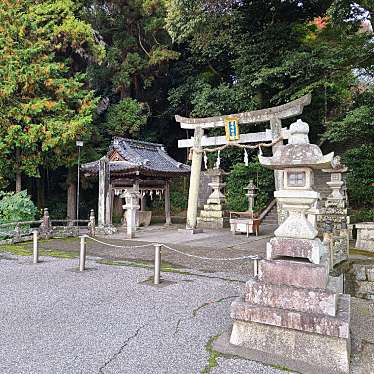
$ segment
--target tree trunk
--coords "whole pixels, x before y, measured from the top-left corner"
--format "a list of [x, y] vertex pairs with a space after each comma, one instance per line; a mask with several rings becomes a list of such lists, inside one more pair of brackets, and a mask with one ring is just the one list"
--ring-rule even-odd
[[73, 171], [72, 169], [69, 169], [68, 172], [66, 184], [67, 184], [67, 219], [71, 219], [72, 220], [76, 219], [76, 184]]
[[45, 208], [45, 197], [44, 178], [44, 174], [41, 170], [40, 177], [36, 179], [37, 195], [37, 205], [39, 209], [44, 208]]
[[22, 187], [21, 180], [21, 174], [18, 170], [16, 173], [16, 180], [15, 191], [16, 193], [21, 192]]
[[16, 149], [16, 171], [15, 176], [16, 174], [16, 180], [15, 191], [16, 193], [21, 192], [22, 186], [21, 174], [20, 169], [20, 150], [18, 149]]

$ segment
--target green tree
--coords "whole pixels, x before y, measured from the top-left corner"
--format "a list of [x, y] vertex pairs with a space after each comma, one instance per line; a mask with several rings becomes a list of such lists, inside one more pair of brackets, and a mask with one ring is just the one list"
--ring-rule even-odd
[[116, 0], [87, 0], [85, 18], [90, 22], [106, 46], [107, 54], [103, 64], [92, 64], [89, 69], [92, 86], [107, 100], [107, 105], [103, 108], [102, 116], [97, 119], [97, 126], [102, 137], [108, 139], [108, 134], [127, 135], [132, 136], [139, 135], [150, 116], [156, 115], [162, 105], [162, 90], [160, 86], [167, 75], [169, 63], [179, 57], [178, 53], [171, 48], [171, 39], [165, 28], [165, 11], [164, 0], [135, 0], [124, 2]]
[[89, 58], [101, 60], [104, 56], [104, 47], [96, 41], [92, 26], [76, 18], [76, 14], [80, 9], [79, 5], [71, 0], [36, 1], [32, 0], [4, 0], [0, 4], [0, 172], [4, 182], [12, 176], [16, 176], [16, 192], [21, 190], [21, 175], [39, 176], [39, 166], [48, 164], [51, 168], [68, 163], [71, 158], [75, 138], [89, 135], [96, 102], [93, 91], [85, 88], [85, 75], [78, 70], [82, 62]]

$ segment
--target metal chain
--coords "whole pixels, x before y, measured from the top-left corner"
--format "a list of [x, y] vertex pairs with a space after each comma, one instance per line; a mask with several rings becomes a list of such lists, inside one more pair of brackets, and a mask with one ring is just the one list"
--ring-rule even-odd
[[128, 249], [133, 249], [146, 247], [151, 246], [153, 246], [153, 244], [147, 244], [135, 246], [123, 246], [107, 243], [104, 242], [89, 236], [87, 236], [85, 237], [101, 244], [106, 245], [112, 247]]
[[245, 256], [233, 258], [213, 258], [198, 256], [186, 253], [183, 252], [175, 249], [164, 244], [162, 244], [162, 246], [170, 250], [185, 256], [195, 258], [204, 260], [223, 261], [230, 261], [246, 259], [256, 260], [260, 259], [260, 256]]

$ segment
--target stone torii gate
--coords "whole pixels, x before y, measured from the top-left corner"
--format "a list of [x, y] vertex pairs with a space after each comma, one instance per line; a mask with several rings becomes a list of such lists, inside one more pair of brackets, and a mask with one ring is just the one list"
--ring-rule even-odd
[[[197, 221], [197, 217], [198, 199], [203, 147], [231, 144], [257, 143], [267, 141], [273, 141], [280, 138], [288, 139], [288, 128], [282, 128], [281, 120], [289, 118], [302, 114], [304, 106], [309, 105], [311, 101], [311, 95], [309, 94], [293, 101], [276, 107], [253, 111], [214, 117], [200, 118], [188, 118], [177, 115], [175, 117], [176, 121], [179, 122], [182, 129], [194, 130], [194, 136], [189, 139], [183, 139], [178, 141], [178, 148], [192, 148], [192, 160], [190, 182], [188, 204], [186, 229], [192, 232], [196, 229]], [[204, 130], [221, 127], [225, 127], [225, 119], [228, 117], [236, 117], [238, 120], [238, 124], [245, 124], [270, 122], [270, 128], [262, 132], [240, 134], [240, 140], [228, 142], [225, 136], [218, 136], [208, 137], [204, 135]], [[275, 187], [278, 191], [281, 182], [279, 176], [279, 172], [275, 172]], [[277, 147], [283, 146], [283, 141], [272, 146], [273, 154]]]

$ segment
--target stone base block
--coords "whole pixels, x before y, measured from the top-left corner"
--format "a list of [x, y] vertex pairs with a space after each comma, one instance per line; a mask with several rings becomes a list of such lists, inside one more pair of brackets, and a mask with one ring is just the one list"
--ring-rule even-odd
[[191, 235], [203, 233], [203, 230], [198, 228], [187, 228], [185, 229], [178, 229], [178, 232]]
[[231, 304], [231, 319], [249, 322], [254, 322], [269, 325], [287, 328], [296, 330], [341, 338], [349, 338], [350, 310], [350, 295], [339, 295], [336, 317], [313, 313], [294, 311], [278, 308], [274, 308], [246, 303], [243, 298], [239, 298]]
[[198, 217], [197, 220], [197, 225], [199, 228], [210, 229], [222, 229], [224, 226], [224, 218], [212, 218]]
[[[304, 374], [349, 374], [350, 348], [350, 339], [327, 336], [262, 324], [252, 322], [234, 321], [229, 348], [234, 346], [241, 351], [244, 355], [236, 351], [241, 356], [265, 363], [281, 365]], [[220, 351], [220, 347], [214, 347]]]
[[204, 210], [207, 211], [223, 211], [224, 209], [223, 205], [219, 204], [205, 204], [204, 206]]
[[359, 223], [355, 225], [357, 230], [357, 233], [356, 248], [362, 249], [370, 252], [374, 252], [374, 222], [365, 222], [363, 223]]
[[254, 280], [249, 280], [246, 284], [244, 297], [246, 302], [250, 304], [262, 305], [273, 308], [278, 308], [313, 313], [334, 316], [336, 315], [337, 300], [338, 296], [337, 294], [329, 290], [325, 290], [298, 288], [285, 285], [274, 285], [256, 281]]
[[322, 243], [319, 239], [309, 240], [311, 239], [276, 238], [276, 237], [271, 239], [269, 243], [267, 243], [266, 253], [267, 259], [275, 259], [279, 257], [288, 257], [305, 258], [309, 259], [312, 263], [316, 264], [320, 264], [321, 260], [326, 254], [326, 250]]
[[202, 210], [200, 213], [200, 217], [203, 218], [223, 218], [224, 214], [223, 211], [209, 210]]
[[271, 260], [261, 260], [259, 263], [258, 277], [262, 282], [280, 285], [286, 284], [291, 286], [303, 288], [314, 288], [325, 289], [327, 285], [329, 268], [326, 261], [318, 265], [307, 262], [299, 261]]

